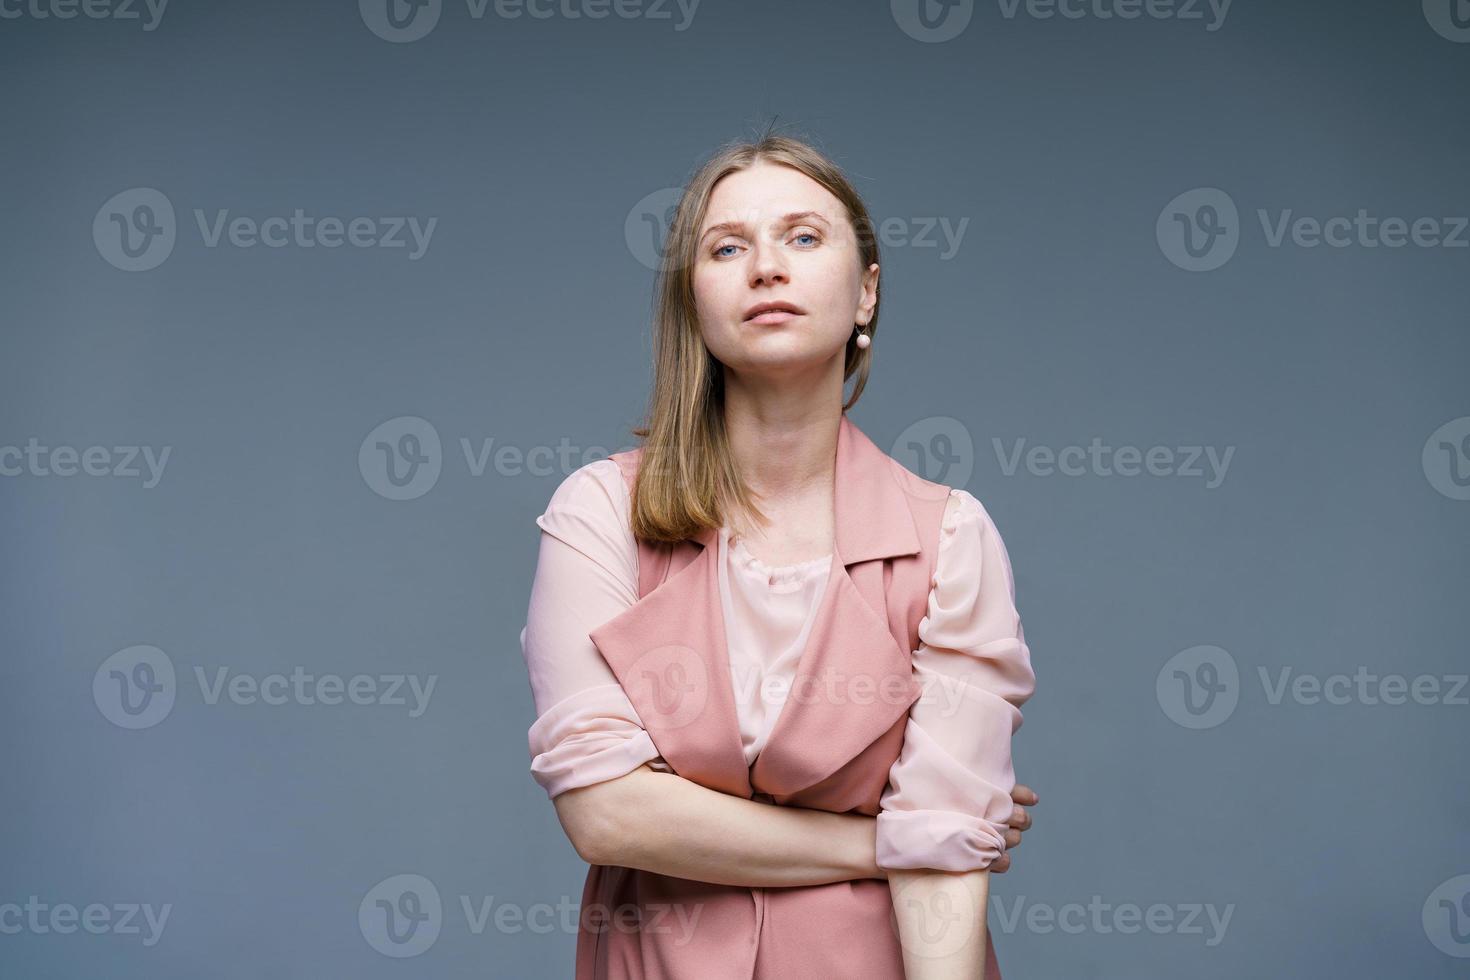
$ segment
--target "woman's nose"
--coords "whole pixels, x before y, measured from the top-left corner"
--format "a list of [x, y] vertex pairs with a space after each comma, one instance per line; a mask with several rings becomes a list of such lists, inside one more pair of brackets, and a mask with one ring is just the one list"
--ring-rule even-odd
[[752, 258], [750, 271], [751, 285], [768, 284], [774, 281], [786, 282], [788, 274], [779, 244], [772, 242], [757, 242], [752, 249]]

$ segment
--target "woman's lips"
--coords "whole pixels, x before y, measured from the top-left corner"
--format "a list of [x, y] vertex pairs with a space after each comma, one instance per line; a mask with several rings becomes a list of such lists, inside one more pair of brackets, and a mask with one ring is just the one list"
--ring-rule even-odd
[[772, 310], [761, 313], [745, 322], [755, 324], [779, 324], [795, 318], [801, 315], [783, 310]]

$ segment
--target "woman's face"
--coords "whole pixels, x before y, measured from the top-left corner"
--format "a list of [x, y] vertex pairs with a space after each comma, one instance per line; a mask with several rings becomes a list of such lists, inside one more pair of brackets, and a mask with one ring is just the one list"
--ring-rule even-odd
[[[713, 188], [707, 211], [699, 229], [692, 273], [696, 306], [703, 339], [714, 357], [736, 374], [775, 376], [813, 370], [840, 357], [858, 324], [867, 325], [877, 300], [878, 264], [863, 272], [853, 228], [839, 200], [813, 179], [790, 166], [760, 163], [724, 177]], [[788, 304], [800, 312], [748, 316], [750, 309], [764, 303]]]

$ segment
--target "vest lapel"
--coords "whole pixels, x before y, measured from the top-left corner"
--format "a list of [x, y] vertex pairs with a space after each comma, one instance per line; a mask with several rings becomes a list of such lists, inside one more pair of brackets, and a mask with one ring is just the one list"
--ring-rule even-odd
[[[749, 798], [752, 794], [739, 735], [714, 556], [718, 549], [685, 544], [676, 545], [669, 572], [663, 583], [624, 611], [589, 634], [627, 694], [662, 758], [680, 775], [726, 793]], [[697, 553], [679, 568], [680, 550], [693, 547]], [[640, 547], [640, 561], [650, 552]]]
[[920, 553], [919, 539], [907, 498], [893, 475], [894, 462], [844, 415], [840, 418], [835, 463], [833, 560], [825, 588], [787, 699], [755, 764], [747, 770], [742, 753], [718, 582], [718, 529], [710, 529], [676, 547], [667, 578], [635, 604], [589, 634], [628, 695], [662, 757], [679, 774], [715, 789], [748, 798], [753, 795], [752, 778], [762, 792], [787, 796], [826, 779], [894, 725], [921, 692], [912, 672], [910, 652], [897, 639], [907, 628], [888, 626], [884, 585], [884, 559]]

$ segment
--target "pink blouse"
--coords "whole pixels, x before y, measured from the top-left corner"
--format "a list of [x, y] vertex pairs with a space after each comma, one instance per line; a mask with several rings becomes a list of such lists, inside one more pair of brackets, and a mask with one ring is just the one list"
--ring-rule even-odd
[[[1016, 607], [1010, 562], [999, 534], [980, 502], [966, 491], [953, 489], [944, 514], [935, 574], [912, 663], [923, 692], [910, 709], [900, 755], [892, 767], [877, 819], [877, 865], [889, 869], [928, 868], [961, 871], [986, 868], [1003, 853], [1015, 784], [1009, 740], [1023, 720], [1019, 708], [1034, 692], [1035, 680]], [[668, 769], [622, 688], [587, 634], [637, 601], [637, 546], [631, 531], [629, 492], [615, 460], [602, 459], [575, 470], [558, 487], [537, 523], [543, 531], [522, 645], [538, 716], [528, 732], [532, 775], [550, 796], [626, 774], [643, 764]], [[727, 526], [719, 531], [718, 573], [738, 720], [747, 764], [754, 763], [784, 702], [828, 577], [831, 555], [779, 567], [761, 562]]]

